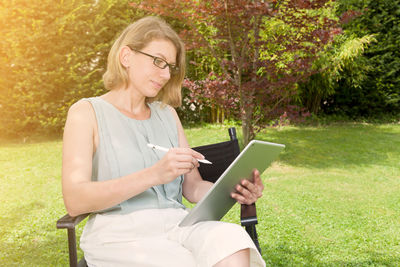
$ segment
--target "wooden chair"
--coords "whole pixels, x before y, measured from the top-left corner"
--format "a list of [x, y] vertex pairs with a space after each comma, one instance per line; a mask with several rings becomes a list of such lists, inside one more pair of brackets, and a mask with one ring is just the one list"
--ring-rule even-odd
[[[212, 165], [204, 164], [200, 164], [199, 171], [203, 179], [214, 183], [220, 176], [235, 158], [239, 155], [240, 151], [235, 128], [228, 128], [230, 141], [207, 145], [203, 146], [195, 147], [193, 149], [203, 154], [205, 158], [214, 163]], [[87, 266], [84, 257], [78, 262], [77, 254], [76, 237], [75, 227], [90, 214], [84, 214], [74, 217], [72, 217], [67, 214], [59, 219], [56, 225], [58, 229], [67, 229], [68, 233], [68, 241], [70, 266], [76, 267], [77, 266]], [[251, 205], [241, 205], [241, 225], [245, 227], [246, 230], [254, 242], [257, 248], [261, 253], [256, 230], [257, 219], [255, 203]]]

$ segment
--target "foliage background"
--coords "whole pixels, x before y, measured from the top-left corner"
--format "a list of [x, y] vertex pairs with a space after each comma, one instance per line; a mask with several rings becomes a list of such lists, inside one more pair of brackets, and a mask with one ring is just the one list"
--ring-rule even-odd
[[[287, 143], [287, 150], [264, 177], [267, 192], [258, 205], [260, 217], [259, 231], [265, 258], [269, 266], [307, 265], [330, 266], [396, 266], [400, 260], [399, 211], [399, 125], [373, 125], [364, 123], [313, 127], [277, 127], [259, 135], [260, 140]], [[138, 10], [127, 8], [129, 1], [99, 0], [43, 0], [39, 1], [17, 0], [0, 0], [0, 128], [0, 135], [19, 138], [37, 134], [60, 134], [68, 107], [79, 98], [98, 95], [104, 92], [101, 80], [108, 50], [112, 41], [126, 25], [142, 15]], [[0, 216], [0, 265], [9, 266], [33, 265], [38, 266], [67, 265], [66, 233], [55, 229], [55, 220], [65, 213], [60, 188], [61, 142], [48, 141], [36, 144], [24, 144], [2, 143], [0, 151], [0, 205], [2, 212]], [[333, 58], [346, 42], [373, 35], [376, 41], [364, 42], [362, 53], [345, 63], [329, 83], [330, 88], [317, 77], [299, 86], [303, 106], [307, 107], [307, 101], [313, 94], [312, 87], [323, 94], [317, 102], [322, 122], [324, 113], [355, 118], [399, 114], [399, 26], [400, 2], [396, 0], [369, 1], [365, 0], [339, 0], [338, 16], [347, 10], [362, 12], [356, 19], [344, 25], [344, 40], [325, 52], [327, 58]], [[187, 129], [188, 138], [196, 145], [225, 140], [225, 130], [213, 125], [208, 128]], [[211, 120], [211, 106], [191, 110], [187, 104], [180, 110], [185, 123]], [[206, 71], [195, 65], [188, 65], [188, 76], [194, 80], [207, 78], [204, 74], [214, 69], [212, 57], [196, 58], [197, 54], [189, 54], [189, 59], [208, 62]], [[332, 67], [321, 75], [333, 77]], [[237, 208], [231, 218], [238, 221]]]
[[0, 61], [0, 131], [4, 135], [24, 136], [30, 133], [48, 134], [59, 133], [64, 124], [67, 110], [72, 103], [83, 97], [89, 97], [103, 93], [102, 75], [106, 64], [106, 58], [112, 42], [117, 34], [139, 15], [134, 9], [128, 7], [128, 1], [123, 0], [115, 1], [95, 1], [85, 0], [63, 1], [41, 0], [42, 1], [13, 0], [1, 2], [0, 12], [1, 34], [0, 47], [1, 54]]
[[[335, 88], [335, 94], [325, 99], [326, 103], [322, 105], [324, 112], [330, 114], [340, 114], [355, 118], [358, 117], [378, 117], [384, 114], [399, 114], [400, 108], [400, 0], [384, 0], [380, 1], [364, 0], [340, 0], [339, 3], [338, 13], [342, 13], [348, 14], [352, 12], [358, 14], [356, 18], [344, 24], [344, 28], [347, 33], [357, 37], [362, 37], [368, 35], [374, 35], [376, 41], [371, 43], [363, 55], [356, 59], [353, 63], [343, 69], [341, 77], [337, 81]], [[357, 81], [358, 75], [365, 75], [362, 79]]]
[[[36, 134], [44, 135], [61, 134], [68, 108], [74, 102], [83, 97], [99, 95], [105, 92], [101, 79], [106, 65], [106, 59], [109, 48], [114, 39], [124, 27], [144, 15], [137, 9], [131, 8], [128, 0], [88, 0], [58, 1], [44, 0], [38, 1], [18, 0], [0, 1], [0, 102], [0, 136], [23, 138]], [[342, 18], [344, 33], [334, 47], [327, 47], [322, 56], [326, 62], [315, 62], [314, 67], [326, 70], [317, 77], [313, 77], [307, 82], [296, 86], [300, 98], [297, 104], [316, 114], [330, 114], [354, 118], [390, 115], [398, 118], [400, 111], [400, 25], [400, 0], [370, 1], [338, 0], [334, 11], [336, 16]], [[218, 112], [212, 101], [194, 109], [190, 107], [190, 92], [184, 89], [184, 104], [179, 112], [185, 124], [206, 121], [222, 121], [227, 118], [233, 120], [239, 119], [231, 114]], [[188, 77], [192, 80], [205, 79], [210, 71], [217, 71], [215, 59], [195, 52], [188, 52], [189, 61], [198, 63], [188, 65]], [[351, 51], [343, 45], [359, 40], [358, 53], [342, 64], [340, 69], [332, 70], [332, 63], [340, 51]], [[167, 18], [176, 27], [182, 26]], [[348, 20], [353, 15], [358, 15], [354, 20]]]

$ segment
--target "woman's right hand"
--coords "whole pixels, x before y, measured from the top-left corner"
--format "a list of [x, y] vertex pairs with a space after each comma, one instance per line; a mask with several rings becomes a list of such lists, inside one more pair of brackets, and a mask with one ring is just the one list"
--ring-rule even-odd
[[154, 165], [152, 167], [155, 172], [156, 184], [165, 184], [171, 182], [179, 176], [191, 172], [195, 167], [199, 167], [199, 163], [196, 159], [204, 159], [203, 155], [189, 148], [171, 148], [160, 161], [159, 161]]

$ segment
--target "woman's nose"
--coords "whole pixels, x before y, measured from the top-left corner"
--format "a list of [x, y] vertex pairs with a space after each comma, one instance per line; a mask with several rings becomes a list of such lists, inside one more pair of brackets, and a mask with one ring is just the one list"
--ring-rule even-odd
[[169, 66], [165, 67], [167, 68], [161, 69], [159, 70], [161, 71], [160, 76], [164, 79], [169, 80], [171, 76], [169, 68]]

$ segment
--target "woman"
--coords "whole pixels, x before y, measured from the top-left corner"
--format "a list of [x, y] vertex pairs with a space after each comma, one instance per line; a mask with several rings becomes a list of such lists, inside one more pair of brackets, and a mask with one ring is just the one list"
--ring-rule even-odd
[[[182, 202], [182, 195], [191, 202], [198, 202], [213, 184], [202, 180], [197, 169], [199, 160], [204, 156], [190, 149], [177, 113], [171, 106], [179, 106], [181, 101], [180, 87], [184, 77], [185, 55], [184, 46], [176, 33], [161, 19], [154, 17], [146, 17], [128, 26], [114, 43], [109, 54], [107, 70], [103, 77], [105, 87], [111, 91], [101, 96], [81, 100], [70, 107], [64, 131], [63, 166], [62, 181], [64, 202], [68, 212], [71, 216], [92, 212], [81, 238], [81, 246], [89, 266], [251, 266], [265, 266], [263, 260], [245, 231], [238, 225], [221, 222], [203, 222], [187, 227], [178, 227], [179, 222], [187, 213]], [[254, 183], [244, 181], [231, 196], [239, 202], [249, 204], [261, 196], [263, 188], [259, 173], [254, 171]], [[153, 150], [147, 147], [148, 142], [170, 148], [167, 153]]]

